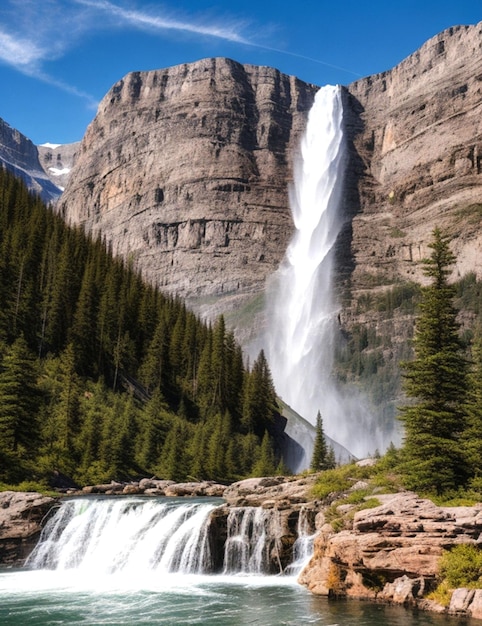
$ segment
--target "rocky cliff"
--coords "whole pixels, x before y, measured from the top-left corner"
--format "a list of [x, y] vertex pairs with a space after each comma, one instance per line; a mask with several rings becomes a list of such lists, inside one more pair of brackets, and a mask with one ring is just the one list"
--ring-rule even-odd
[[30, 140], [17, 130], [11, 127], [0, 118], [0, 166], [2, 165], [19, 177], [23, 179], [29, 189], [40, 195], [44, 201], [48, 203], [57, 200], [60, 196], [62, 192], [50, 179], [40, 164], [37, 147]]
[[430, 253], [427, 247], [432, 229], [437, 226], [453, 235], [457, 262], [454, 279], [472, 270], [482, 277], [482, 233], [480, 227], [482, 180], [482, 21], [479, 25], [450, 28], [431, 39], [391, 71], [359, 80], [349, 86], [349, 123], [352, 142], [354, 174], [347, 198], [353, 204], [348, 208], [353, 216], [351, 247], [352, 286], [358, 290], [410, 280], [424, 282], [419, 261]]
[[101, 231], [112, 244], [114, 251], [135, 262], [149, 280], [197, 305], [211, 305], [223, 296], [222, 308], [239, 308], [240, 303], [263, 291], [266, 277], [275, 270], [285, 250], [291, 231], [287, 189], [291, 174], [291, 165], [317, 88], [267, 67], [244, 66], [228, 59], [206, 59], [201, 61], [157, 71], [131, 73], [116, 84], [101, 102], [97, 115], [87, 130], [70, 181], [58, 207], [68, 221], [85, 225], [88, 230]]
[[[208, 59], [163, 70], [129, 74], [108, 92], [83, 140], [78, 159], [59, 207], [68, 220], [104, 234], [116, 251], [137, 264], [146, 277], [172, 293], [180, 294], [195, 308], [211, 315], [234, 308], [233, 325], [243, 327], [243, 304], [250, 316], [259, 311], [266, 278], [279, 265], [292, 231], [287, 191], [300, 138], [317, 88], [268, 68], [241, 65], [226, 59]], [[402, 282], [423, 280], [420, 261], [426, 254], [431, 232], [436, 225], [452, 233], [458, 261], [454, 278], [471, 271], [482, 274], [480, 218], [482, 106], [482, 82], [481, 25], [451, 28], [432, 39], [391, 71], [361, 79], [345, 89], [346, 131], [350, 148], [344, 207], [348, 223], [338, 242], [338, 283], [346, 304], [340, 320], [348, 330], [355, 324], [359, 299], [368, 291], [373, 293]]]

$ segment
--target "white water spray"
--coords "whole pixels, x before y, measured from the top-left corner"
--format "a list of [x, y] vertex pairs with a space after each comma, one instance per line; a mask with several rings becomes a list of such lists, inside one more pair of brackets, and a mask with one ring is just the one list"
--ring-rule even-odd
[[[268, 288], [269, 307], [268, 318], [267, 354], [276, 389], [284, 401], [309, 422], [315, 423], [317, 412], [321, 411], [325, 433], [359, 457], [381, 446], [381, 442], [377, 441], [371, 418], [359, 397], [353, 402], [339, 392], [332, 377], [335, 338], [338, 324], [338, 307], [333, 295], [332, 282], [334, 247], [342, 225], [342, 201], [343, 179], [346, 162], [346, 152], [343, 128], [343, 108], [341, 87], [326, 86], [318, 91], [309, 114], [306, 131], [301, 146], [301, 157], [295, 165], [294, 185], [290, 190], [290, 201], [295, 231], [284, 260]], [[308, 466], [311, 458], [312, 440], [300, 442], [305, 448], [305, 457], [299, 470]]]

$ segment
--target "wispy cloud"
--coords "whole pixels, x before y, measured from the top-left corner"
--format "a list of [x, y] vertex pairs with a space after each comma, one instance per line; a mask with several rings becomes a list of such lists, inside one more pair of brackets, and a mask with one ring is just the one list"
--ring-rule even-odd
[[137, 10], [125, 9], [107, 0], [73, 0], [79, 5], [103, 11], [111, 17], [119, 19], [127, 26], [155, 31], [176, 31], [221, 39], [235, 43], [248, 44], [251, 42], [240, 33], [244, 24], [240, 22], [229, 24], [209, 24], [194, 20], [181, 20]]
[[0, 58], [6, 63], [19, 69], [24, 68], [30, 68], [38, 63], [43, 58], [43, 50], [30, 40], [19, 37], [17, 38], [6, 32], [0, 28]]
[[[96, 106], [97, 102], [93, 96], [51, 75], [45, 68], [47, 63], [60, 58], [85, 37], [96, 31], [120, 28], [145, 30], [163, 35], [170, 31], [205, 38], [214, 38], [234, 43], [252, 45], [241, 33], [245, 23], [223, 20], [222, 24], [200, 18], [180, 19], [171, 16], [157, 8], [155, 13], [125, 8], [107, 0], [32, 0], [7, 0], [0, 9], [0, 62], [9, 66], [22, 73], [86, 100], [90, 106]], [[100, 12], [104, 16], [99, 19]]]
[[88, 93], [52, 75], [47, 69], [48, 63], [59, 59], [93, 33], [103, 31], [108, 32], [116, 29], [143, 30], [164, 37], [174, 34], [200, 39], [209, 39], [236, 44], [298, 58], [354, 74], [351, 70], [333, 65], [327, 62], [287, 50], [269, 47], [270, 31], [266, 24], [256, 35], [256, 29], [245, 21], [232, 19], [226, 16], [219, 18], [209, 18], [204, 15], [196, 14], [181, 17], [179, 12], [170, 14], [165, 7], [151, 5], [150, 10], [137, 8], [109, 0], [0, 0], [0, 62], [9, 66], [22, 73], [54, 86], [63, 91], [84, 99], [91, 108], [97, 105], [96, 99]]
[[46, 0], [40, 3], [35, 0], [7, 0], [7, 4], [0, 9], [0, 62], [26, 75], [46, 83], [85, 100], [89, 107], [96, 107], [98, 103], [92, 95], [72, 85], [49, 74], [44, 68], [47, 62], [60, 58], [75, 43], [80, 32], [79, 26], [83, 20], [72, 20], [72, 14], [68, 12], [59, 12], [60, 6], [58, 0]]

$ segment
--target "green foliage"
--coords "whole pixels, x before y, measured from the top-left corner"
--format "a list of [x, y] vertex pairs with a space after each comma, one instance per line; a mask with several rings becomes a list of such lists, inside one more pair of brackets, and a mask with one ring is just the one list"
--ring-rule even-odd
[[318, 410], [316, 421], [316, 430], [314, 448], [311, 461], [310, 468], [314, 472], [326, 469], [331, 469], [335, 466], [332, 464], [331, 455], [329, 459], [329, 452], [324, 433], [321, 414]]
[[370, 475], [370, 468], [356, 466], [355, 464], [348, 464], [335, 469], [331, 469], [321, 472], [313, 488], [312, 493], [315, 498], [324, 499], [332, 494], [339, 494], [348, 491], [353, 484], [353, 480], [361, 480]]
[[440, 573], [451, 589], [463, 587], [473, 588], [482, 589], [482, 551], [476, 546], [472, 544], [459, 544], [443, 554], [440, 560]]
[[452, 591], [446, 581], [441, 582], [435, 590], [428, 594], [427, 598], [445, 607], [449, 607], [452, 595]]
[[467, 476], [460, 439], [466, 425], [466, 402], [468, 365], [458, 334], [457, 313], [453, 305], [455, 288], [447, 283], [450, 269], [455, 259], [450, 250], [448, 238], [436, 229], [433, 234], [431, 258], [425, 260], [425, 273], [431, 280], [431, 284], [422, 290], [423, 295], [414, 340], [415, 360], [404, 363], [404, 386], [407, 396], [416, 399], [415, 403], [402, 407], [400, 415], [405, 427], [405, 436], [403, 450], [405, 483], [408, 488], [419, 491], [440, 493], [455, 488], [466, 480]]
[[164, 296], [158, 289], [145, 283], [131, 265], [113, 257], [100, 238], [87, 237], [81, 228], [69, 228], [62, 219], [25, 190], [24, 185], [0, 167], [0, 431], [0, 479], [12, 484], [27, 478], [44, 481], [54, 469], [67, 474], [81, 484], [154, 474], [181, 480], [193, 475], [202, 478], [238, 479], [259, 471], [274, 473], [279, 460], [275, 458], [272, 434], [277, 411], [275, 391], [264, 354], [260, 354], [251, 370], [244, 365], [241, 349], [221, 317], [213, 327], [206, 325], [179, 300]]

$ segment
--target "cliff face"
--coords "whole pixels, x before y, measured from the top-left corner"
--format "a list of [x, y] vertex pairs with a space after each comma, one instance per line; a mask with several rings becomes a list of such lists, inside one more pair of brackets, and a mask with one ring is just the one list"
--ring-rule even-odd
[[98, 114], [86, 132], [74, 170], [58, 207], [68, 221], [85, 224], [88, 230], [102, 231], [117, 252], [134, 261], [146, 277], [169, 292], [200, 302], [200, 298], [227, 296], [237, 308], [243, 296], [262, 292], [266, 276], [275, 270], [285, 250], [291, 231], [287, 192], [292, 162], [316, 88], [270, 68], [241, 65], [227, 59], [207, 59], [198, 62], [157, 71], [130, 74], [114, 86], [100, 104]]
[[473, 270], [482, 276], [482, 232], [480, 228], [482, 180], [481, 170], [482, 146], [482, 27], [481, 23], [474, 26], [462, 26], [446, 30], [424, 44], [420, 49], [389, 72], [365, 78], [350, 85], [348, 102], [356, 181], [351, 180], [355, 214], [352, 224], [352, 284], [356, 290], [407, 280], [423, 282], [420, 260], [430, 252], [427, 246], [435, 225], [454, 236], [453, 249], [458, 258], [454, 278]]
[[[275, 270], [283, 256], [292, 231], [287, 194], [293, 161], [316, 88], [269, 68], [242, 65], [226, 59], [207, 59], [195, 63], [152, 72], [129, 74], [108, 92], [83, 140], [77, 162], [59, 206], [68, 221], [84, 224], [88, 230], [101, 230], [115, 251], [135, 262], [147, 278], [212, 314], [241, 307], [241, 303], [263, 292], [266, 277]], [[436, 36], [391, 71], [360, 80], [348, 86], [345, 93], [347, 135], [351, 146], [345, 198], [348, 225], [339, 242], [339, 284], [349, 288], [348, 306], [341, 321], [350, 328], [353, 309], [361, 293], [402, 281], [423, 281], [420, 260], [427, 255], [431, 232], [436, 225], [452, 234], [458, 262], [454, 277], [473, 270], [482, 275], [480, 216], [482, 133], [482, 82], [481, 25], [452, 28]]]

